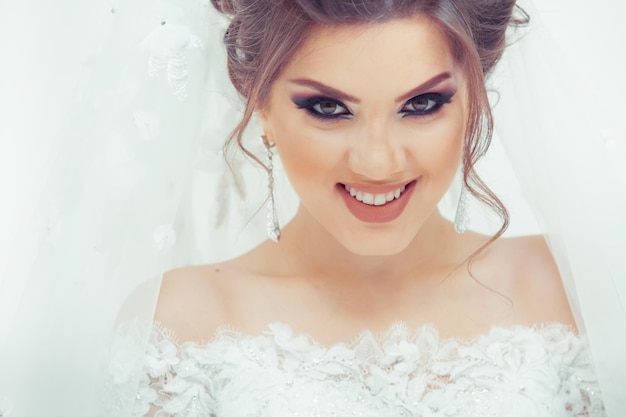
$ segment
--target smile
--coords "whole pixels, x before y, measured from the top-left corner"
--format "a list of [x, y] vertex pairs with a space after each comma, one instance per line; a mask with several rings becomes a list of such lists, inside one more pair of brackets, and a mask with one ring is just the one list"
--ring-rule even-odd
[[386, 193], [374, 194], [361, 191], [354, 187], [350, 187], [349, 185], [344, 185], [345, 190], [353, 197], [358, 201], [368, 205], [377, 206], [381, 206], [386, 204], [394, 200], [399, 198], [405, 190], [406, 186], [404, 185], [392, 191]]
[[420, 177], [410, 182], [402, 185], [378, 186], [353, 184], [351, 185], [340, 183], [337, 184], [337, 189], [344, 202], [346, 207], [351, 214], [360, 220], [369, 223], [384, 223], [393, 221], [401, 215], [409, 202], [413, 193], [420, 182]]

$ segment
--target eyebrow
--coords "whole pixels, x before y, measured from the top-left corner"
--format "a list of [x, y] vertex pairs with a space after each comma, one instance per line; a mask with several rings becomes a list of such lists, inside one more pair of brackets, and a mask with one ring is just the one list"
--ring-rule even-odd
[[339, 90], [314, 80], [302, 78], [298, 79], [290, 79], [289, 82], [302, 86], [309, 87], [319, 91], [321, 93], [332, 97], [342, 101], [349, 101], [355, 103], [359, 103], [362, 101], [360, 99]]
[[433, 77], [422, 84], [413, 89], [399, 97], [394, 101], [401, 102], [409, 99], [424, 93], [440, 84], [445, 81], [452, 78], [452, 74], [448, 72], [443, 72]]
[[[296, 79], [290, 79], [289, 82], [302, 86], [313, 88], [323, 94], [330, 96], [339, 100], [352, 102], [357, 104], [362, 101], [358, 98], [317, 81], [311, 79], [301, 78]], [[444, 81], [452, 78], [451, 72], [443, 72], [431, 78], [425, 82], [399, 97], [394, 101], [400, 102], [424, 93], [438, 85]]]

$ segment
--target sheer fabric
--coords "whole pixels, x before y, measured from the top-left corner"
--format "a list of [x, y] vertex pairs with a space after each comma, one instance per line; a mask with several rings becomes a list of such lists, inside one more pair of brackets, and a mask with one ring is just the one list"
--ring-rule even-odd
[[[218, 260], [240, 254], [264, 238], [263, 216], [253, 216], [264, 196], [265, 174], [240, 156], [232, 162], [237, 177], [231, 176], [221, 153], [222, 142], [237, 119], [239, 104], [226, 76], [221, 38], [225, 23], [214, 14], [208, 0], [108, 1], [85, 5], [65, 0], [55, 3], [65, 18], [86, 22], [80, 30], [79, 67], [68, 65], [46, 66], [34, 72], [51, 84], [67, 70], [78, 80], [67, 106], [51, 106], [29, 116], [60, 120], [58, 132], [38, 131], [50, 155], [24, 215], [24, 222], [0, 284], [0, 412], [12, 416], [27, 417], [51, 414], [68, 416], [131, 415], [141, 378], [145, 347], [150, 345], [152, 315], [162, 272], [173, 267]], [[585, 2], [542, 1], [541, 10], [523, 3], [533, 20], [528, 30], [514, 35], [519, 40], [510, 48], [492, 81], [497, 132], [542, 232], [546, 234], [559, 265], [580, 328], [588, 340], [608, 416], [617, 417], [626, 407], [626, 312], [626, 251], [625, 138], [620, 99], [626, 96], [626, 88], [620, 74], [624, 66], [619, 5], [603, 0], [590, 9]], [[288, 220], [297, 201], [277, 165], [277, 203], [282, 225]], [[247, 139], [252, 150], [262, 151], [257, 126], [251, 126]], [[23, 38], [12, 36], [14, 54], [31, 46]], [[106, 395], [112, 374], [118, 377], [115, 401]], [[32, 16], [50, 5], [33, 1]], [[136, 367], [114, 368], [121, 356]], [[40, 89], [25, 92], [36, 99]], [[73, 46], [55, 45], [66, 52]], [[120, 351], [119, 345], [135, 347]]]
[[[626, 252], [626, 222], [623, 215], [626, 209], [626, 131], [624, 123], [622, 98], [626, 92], [626, 82], [619, 74], [626, 64], [626, 52], [618, 45], [624, 34], [616, 17], [625, 11], [624, 5], [597, 3], [592, 7], [582, 2], [539, 2], [535, 8], [529, 8], [533, 25], [507, 52], [507, 57], [492, 83], [499, 93], [499, 100], [495, 107], [498, 134], [504, 145], [530, 205], [557, 261], [579, 327], [589, 339], [609, 415], [618, 415], [626, 409], [626, 359], [626, 264], [623, 257]], [[589, 106], [582, 104], [588, 100], [594, 104]], [[593, 30], [580, 30], [592, 26]]]
[[[211, 165], [220, 159], [221, 140], [213, 142], [206, 138], [225, 137], [230, 125], [219, 106], [210, 106], [221, 93], [213, 93], [221, 78], [212, 76], [211, 67], [219, 43], [223, 26], [210, 13], [209, 2], [187, 1], [140, 1], [94, 2], [88, 6], [61, 1], [57, 6], [65, 12], [63, 19], [88, 19], [73, 38], [85, 37], [85, 54], [60, 67], [79, 75], [65, 107], [44, 109], [63, 121], [58, 134], [42, 132], [41, 143], [51, 150], [31, 202], [0, 287], [0, 396], [4, 414], [19, 416], [99, 416], [107, 400], [103, 396], [117, 323], [132, 321], [150, 323], [162, 272], [175, 266], [201, 261], [189, 231], [187, 197], [193, 171], [225, 171], [223, 167]], [[63, 73], [45, 73], [56, 65], [42, 66], [40, 76], [53, 84], [56, 76], [64, 80]], [[139, 346], [146, 344], [147, 332], [132, 333]], [[52, 45], [63, 52], [72, 45]], [[26, 90], [36, 99], [37, 91]], [[69, 64], [81, 63], [78, 69]]]

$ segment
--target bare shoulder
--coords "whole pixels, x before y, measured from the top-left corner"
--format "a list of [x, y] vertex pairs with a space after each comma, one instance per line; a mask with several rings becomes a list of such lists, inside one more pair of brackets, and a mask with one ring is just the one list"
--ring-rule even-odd
[[213, 339], [217, 329], [223, 326], [229, 326], [245, 332], [257, 332], [265, 328], [267, 322], [275, 321], [276, 315], [272, 315], [281, 305], [275, 302], [282, 287], [274, 283], [267, 272], [268, 261], [267, 248], [273, 248], [273, 242], [261, 245], [242, 255], [222, 263], [181, 268], [169, 271], [164, 275], [154, 316], [155, 321], [173, 332], [179, 341], [207, 342]]
[[232, 298], [229, 286], [229, 276], [232, 272], [228, 263], [185, 267], [169, 271], [164, 274], [155, 311], [154, 320], [158, 323], [174, 333], [179, 341], [207, 341], [212, 338], [217, 327], [227, 322], [228, 312], [228, 300]]
[[575, 322], [564, 289], [559, 271], [549, 248], [543, 236], [542, 235], [500, 239], [494, 243], [490, 256], [494, 261], [499, 271], [506, 271], [505, 278], [500, 277], [500, 284], [504, 285], [514, 304], [517, 318], [523, 321], [536, 324], [554, 322], [560, 322], [575, 327]]
[[543, 281], [560, 281], [560, 276], [556, 265], [549, 248], [543, 236], [539, 235], [499, 239], [495, 244], [499, 257], [520, 272], [530, 275], [534, 278]]
[[558, 268], [546, 241], [544, 237], [540, 235], [529, 236], [503, 239], [499, 242], [500, 244], [503, 258], [508, 261], [515, 271], [519, 272], [518, 278], [521, 279], [529, 285], [538, 285], [547, 290], [551, 288], [555, 290], [561, 291], [562, 287], [560, 274]]

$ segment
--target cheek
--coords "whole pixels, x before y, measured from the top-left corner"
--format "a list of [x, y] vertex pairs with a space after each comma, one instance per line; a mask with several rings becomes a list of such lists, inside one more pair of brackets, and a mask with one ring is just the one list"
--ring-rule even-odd
[[279, 156], [293, 186], [298, 190], [299, 183], [304, 180], [322, 183], [327, 173], [338, 164], [341, 157], [341, 150], [337, 149], [336, 141], [330, 140], [318, 131], [298, 122], [297, 118], [283, 118], [273, 123], [273, 131]]
[[465, 132], [465, 123], [462, 117], [447, 118], [429, 128], [427, 132], [423, 131], [415, 136], [419, 138], [410, 148], [412, 156], [428, 181], [449, 183], [460, 165]]
[[[319, 177], [319, 174], [325, 169], [324, 162], [320, 155], [315, 152], [315, 149], [306, 149], [306, 147], [294, 146], [294, 144], [281, 142], [281, 144], [276, 146], [281, 162], [284, 167], [293, 186], [298, 190], [298, 185], [303, 179], [314, 180]], [[295, 138], [286, 140], [288, 142], [295, 142]]]
[[442, 127], [439, 133], [439, 137], [443, 139], [437, 149], [433, 154], [438, 156], [440, 162], [436, 165], [440, 165], [444, 168], [451, 165], [456, 169], [459, 166], [463, 149], [465, 129], [463, 121], [459, 121]]

